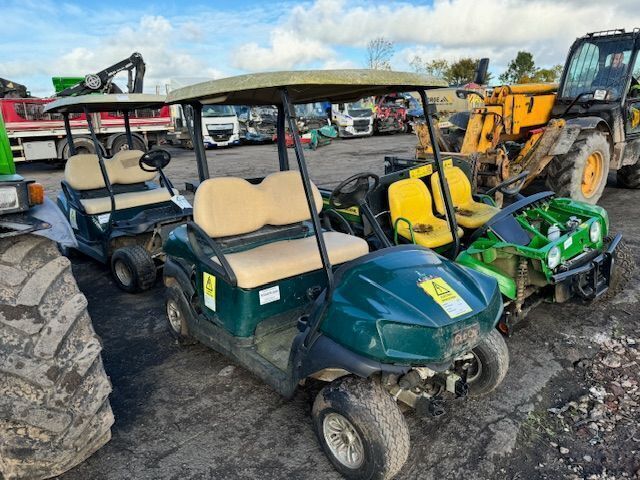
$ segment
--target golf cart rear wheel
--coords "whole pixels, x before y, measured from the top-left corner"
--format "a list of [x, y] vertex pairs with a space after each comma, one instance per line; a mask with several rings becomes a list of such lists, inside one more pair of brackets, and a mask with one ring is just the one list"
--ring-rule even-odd
[[82, 462], [110, 440], [110, 428], [114, 420], [108, 398], [112, 387], [102, 365], [101, 343], [94, 330], [87, 309], [87, 300], [79, 290], [67, 259], [61, 257], [54, 243], [40, 236], [24, 235], [0, 240], [0, 352], [0, 477], [6, 480], [20, 478], [41, 479], [59, 475]]
[[556, 157], [552, 160], [547, 168], [547, 176], [546, 180], [547, 186], [560, 197], [568, 197], [591, 204], [596, 204], [603, 192], [607, 182], [610, 160], [610, 146], [606, 135], [599, 131], [585, 131], [580, 134], [567, 154]]
[[152, 287], [156, 279], [156, 266], [150, 254], [141, 245], [133, 245], [117, 249], [113, 254], [111, 260], [111, 268], [114, 279], [119, 288], [127, 292], [132, 293], [144, 291]]
[[472, 350], [474, 357], [473, 363], [467, 374], [467, 380], [470, 396], [479, 396], [487, 394], [494, 390], [503, 380], [508, 370], [509, 364], [509, 354], [507, 345], [499, 330], [493, 329], [477, 347]]
[[635, 164], [622, 166], [617, 172], [617, 181], [619, 185], [625, 188], [636, 189], [640, 188], [640, 158]]
[[187, 319], [189, 315], [188, 306], [180, 288], [175, 285], [172, 285], [166, 288], [165, 299], [165, 304], [168, 328], [171, 335], [177, 340], [180, 345], [191, 345], [197, 343], [194, 338], [190, 336]]
[[370, 479], [381, 480], [393, 478], [400, 470], [408, 458], [410, 440], [407, 424], [397, 404], [376, 380], [364, 379], [349, 376], [336, 380], [322, 389], [315, 399], [312, 412], [315, 431], [326, 455], [337, 470], [348, 479]]
[[[598, 301], [605, 301], [611, 299], [624, 290], [624, 289], [631, 278], [636, 267], [635, 258], [632, 250], [623, 238], [619, 243], [614, 254], [614, 266], [612, 271], [608, 290], [603, 295], [599, 297]], [[614, 237], [607, 236], [604, 240], [605, 247], [609, 245]]]

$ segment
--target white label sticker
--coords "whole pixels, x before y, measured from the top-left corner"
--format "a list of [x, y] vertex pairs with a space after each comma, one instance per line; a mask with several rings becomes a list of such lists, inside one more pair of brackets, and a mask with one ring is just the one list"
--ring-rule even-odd
[[275, 286], [260, 291], [259, 294], [260, 305], [262, 305], [274, 302], [280, 299], [280, 295], [279, 286]]
[[105, 224], [109, 222], [110, 217], [110, 213], [104, 213], [106, 214], [101, 214], [97, 216], [98, 222], [101, 224]]
[[77, 230], [78, 229], [77, 218], [77, 213], [75, 209], [71, 208], [69, 212], [69, 218], [70, 224], [72, 228]]
[[182, 209], [188, 209], [192, 208], [192, 207], [188, 200], [182, 195], [176, 195], [172, 197], [172, 201]]
[[204, 300], [205, 306], [214, 312], [216, 309], [216, 277], [203, 271]]
[[574, 238], [570, 237], [566, 239], [563, 245], [563, 246], [565, 250], [572, 246], [573, 240], [573, 239]]

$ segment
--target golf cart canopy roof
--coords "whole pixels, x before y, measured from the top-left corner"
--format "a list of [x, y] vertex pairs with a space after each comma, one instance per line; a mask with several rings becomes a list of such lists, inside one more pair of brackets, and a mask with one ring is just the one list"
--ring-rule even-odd
[[167, 98], [167, 103], [187, 103], [198, 101], [205, 104], [256, 105], [282, 104], [280, 90], [286, 86], [291, 103], [298, 104], [325, 101], [336, 103], [354, 101], [364, 97], [388, 93], [392, 91], [412, 91], [418, 89], [430, 89], [448, 86], [443, 80], [430, 76], [415, 73], [372, 70], [315, 70], [311, 71], [288, 71], [250, 74], [209, 81], [181, 88], [170, 92]]
[[44, 111], [48, 113], [83, 113], [87, 109], [90, 113], [99, 112], [111, 112], [127, 110], [133, 110], [141, 108], [158, 108], [165, 105], [165, 96], [149, 94], [133, 94], [121, 93], [119, 94], [93, 94], [67, 97], [61, 98], [45, 106]]

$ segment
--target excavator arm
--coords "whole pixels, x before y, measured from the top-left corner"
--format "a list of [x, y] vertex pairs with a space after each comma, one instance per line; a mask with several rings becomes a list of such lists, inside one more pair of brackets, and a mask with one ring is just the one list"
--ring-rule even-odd
[[112, 82], [117, 74], [126, 70], [128, 73], [128, 80], [127, 85], [128, 93], [142, 93], [143, 89], [143, 80], [146, 67], [141, 53], [134, 52], [130, 57], [100, 71], [94, 74], [89, 74], [85, 76], [84, 80], [57, 93], [58, 97], [74, 96], [93, 93], [122, 93], [121, 89]]

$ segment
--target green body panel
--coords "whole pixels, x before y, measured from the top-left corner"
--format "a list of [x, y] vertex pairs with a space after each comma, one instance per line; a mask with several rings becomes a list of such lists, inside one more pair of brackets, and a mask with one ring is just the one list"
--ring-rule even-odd
[[54, 86], [55, 92], [58, 93], [66, 89], [84, 81], [84, 77], [52, 77], [52, 82]]
[[2, 115], [0, 113], [0, 175], [4, 176], [0, 177], [0, 181], [18, 181], [15, 179], [9, 179], [3, 177], [5, 176], [15, 175], [16, 172], [8, 136], [3, 121]]
[[[449, 361], [453, 357], [474, 347], [496, 324], [502, 313], [501, 293], [494, 279], [455, 264], [422, 247], [397, 247], [371, 254], [336, 269], [335, 279], [336, 283], [331, 299], [325, 307], [316, 303], [309, 313], [313, 319], [322, 314], [320, 331], [352, 352], [381, 362], [420, 365]], [[197, 299], [207, 320], [214, 322], [236, 337], [251, 336], [260, 322], [285, 312], [309, 306], [308, 289], [312, 287], [326, 288], [326, 276], [322, 269], [249, 290], [231, 287], [219, 275], [215, 281], [215, 312], [205, 306], [204, 272], [210, 273], [205, 265], [197, 259], [189, 243], [186, 226], [179, 226], [171, 232], [163, 248], [171, 259], [181, 264], [186, 272], [195, 272]], [[419, 286], [419, 282], [431, 278], [442, 279], [469, 308], [459, 314], [450, 314]], [[278, 285], [281, 299], [260, 306], [260, 291]]]

